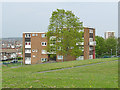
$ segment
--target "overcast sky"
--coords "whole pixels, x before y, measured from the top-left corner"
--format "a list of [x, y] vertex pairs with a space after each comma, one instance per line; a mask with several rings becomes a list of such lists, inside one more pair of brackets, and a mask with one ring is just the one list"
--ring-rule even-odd
[[2, 33], [2, 37], [22, 37], [22, 32], [46, 32], [49, 24], [49, 18], [51, 17], [52, 11], [56, 10], [57, 8], [61, 9], [70, 10], [78, 17], [79, 17], [81, 21], [82, 21], [84, 26], [88, 27], [92, 27], [96, 29], [96, 35], [103, 36], [104, 38], [104, 32], [107, 31], [115, 31], [115, 35], [118, 36], [118, 9], [117, 2], [62, 2], [64, 3], [60, 2], [24, 2], [4, 2], [2, 8], [2, 28], [3, 32]]

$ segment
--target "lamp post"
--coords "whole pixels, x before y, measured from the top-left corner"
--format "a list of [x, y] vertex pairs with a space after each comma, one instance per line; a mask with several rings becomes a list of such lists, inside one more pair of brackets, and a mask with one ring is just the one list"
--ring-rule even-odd
[[111, 50], [111, 59], [112, 57], [112, 48]]
[[117, 45], [116, 47], [116, 58], [117, 56]]
[[117, 55], [117, 48], [116, 50], [116, 57]]

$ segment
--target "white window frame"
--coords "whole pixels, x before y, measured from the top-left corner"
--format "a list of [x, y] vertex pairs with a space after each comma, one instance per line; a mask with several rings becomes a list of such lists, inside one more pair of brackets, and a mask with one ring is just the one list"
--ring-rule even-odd
[[51, 36], [50, 39], [51, 40], [57, 37], [55, 36]]
[[59, 38], [58, 37], [57, 42], [61, 42], [61, 40], [63, 39]]
[[62, 48], [60, 47], [58, 47], [58, 50], [62, 50]]
[[41, 34], [41, 37], [44, 38], [46, 37], [46, 34]]
[[47, 54], [47, 51], [45, 50], [41, 50], [42, 55], [43, 54]]
[[34, 54], [33, 57], [36, 57]]
[[47, 58], [41, 58], [41, 62], [43, 62], [47, 61]]
[[32, 36], [35, 36], [35, 34], [32, 34]]
[[[25, 34], [25, 38], [30, 38], [31, 36], [31, 34]], [[29, 35], [30, 35], [30, 36], [29, 37]]]
[[[47, 42], [43, 42], [41, 42], [41, 45], [44, 46], [47, 46]], [[42, 45], [42, 43], [44, 43], [44, 45]], [[45, 44], [46, 43], [46, 45]]]
[[27, 34], [25, 34], [25, 37], [27, 37]]
[[25, 53], [31, 53], [31, 49], [25, 49]]
[[63, 59], [63, 56], [61, 55], [57, 55], [57, 59]]
[[93, 38], [89, 38], [89, 42], [93, 42]]
[[25, 57], [25, 60], [29, 60], [27, 59], [31, 60], [31, 58], [27, 57]]
[[93, 30], [91, 29], [89, 29], [89, 33], [93, 33]]
[[35, 52], [34, 48], [32, 51], [33, 52]]

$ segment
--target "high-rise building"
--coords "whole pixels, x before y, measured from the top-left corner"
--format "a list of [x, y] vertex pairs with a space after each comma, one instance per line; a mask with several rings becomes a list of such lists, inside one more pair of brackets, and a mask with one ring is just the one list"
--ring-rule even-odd
[[108, 31], [104, 33], [105, 39], [108, 39], [110, 37], [115, 37], [115, 32], [113, 31]]
[[[82, 55], [77, 58], [74, 56], [69, 56], [71, 55], [66, 56], [58, 55], [55, 53], [50, 53], [46, 51], [46, 49], [48, 42], [46, 35], [46, 33], [44, 32], [23, 32], [23, 63], [26, 64], [36, 64], [48, 61], [50, 60], [50, 54], [54, 54], [55, 57], [53, 57], [55, 61], [60, 62], [66, 61], [79, 60], [91, 59], [95, 59], [95, 44], [96, 46], [95, 37], [95, 29], [93, 28], [89, 28], [85, 27], [83, 31], [84, 31], [84, 38], [83, 36], [84, 42], [82, 43], [83, 49], [83, 55]], [[51, 38], [55, 38], [54, 36]]]

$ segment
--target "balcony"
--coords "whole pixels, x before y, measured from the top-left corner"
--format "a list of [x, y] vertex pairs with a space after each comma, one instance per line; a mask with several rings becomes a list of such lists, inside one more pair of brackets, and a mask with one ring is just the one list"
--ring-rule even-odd
[[90, 51], [93, 50], [93, 46], [90, 46], [89, 49]]
[[31, 48], [31, 42], [25, 42], [25, 48]]
[[56, 44], [50, 44], [50, 46], [54, 46]]
[[25, 34], [25, 38], [31, 38], [31, 34], [30, 33], [26, 33], [28, 34]]
[[31, 49], [25, 49], [25, 53], [31, 53]]
[[52, 36], [51, 35], [50, 40], [52, 40], [56, 39], [56, 36]]
[[25, 57], [25, 64], [31, 64], [31, 58], [27, 57], [26, 59]]
[[77, 45], [84, 45], [84, 42], [79, 42], [77, 43], [75, 44]]
[[96, 46], [96, 41], [91, 41], [93, 42], [89, 42], [89, 45], [94, 46]]
[[93, 59], [93, 55], [89, 55], [89, 59]]
[[31, 42], [31, 38], [25, 38], [25, 42]]
[[47, 54], [57, 54], [54, 52], [47, 52]]
[[84, 60], [84, 56], [78, 56], [80, 57], [76, 58], [76, 60]]
[[25, 53], [25, 57], [31, 57], [31, 53]]

